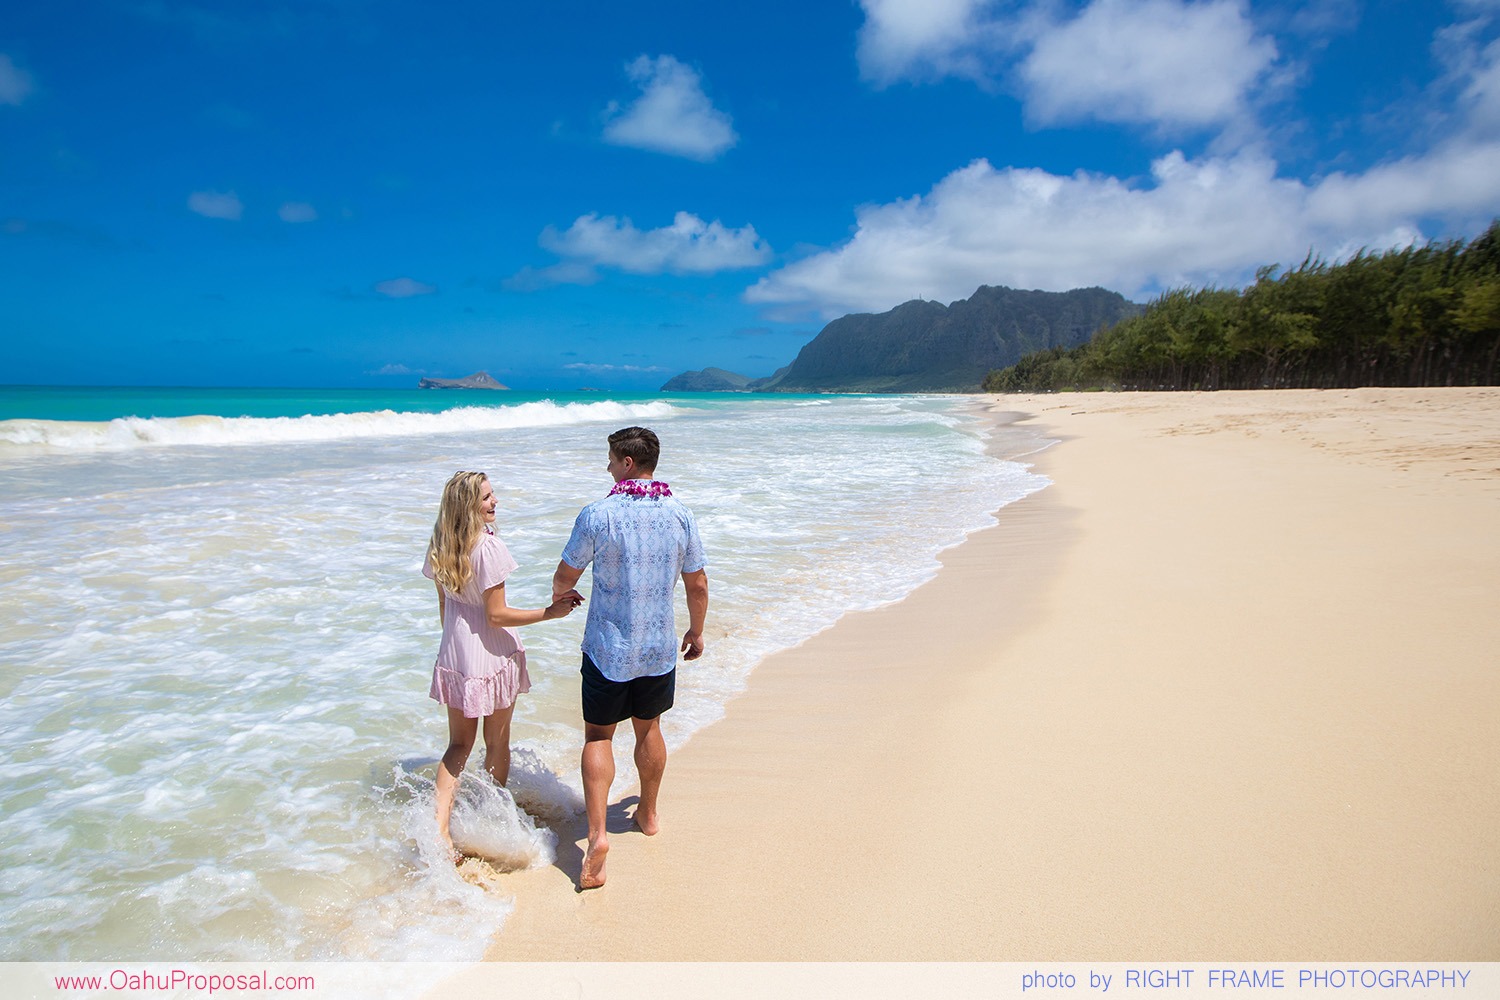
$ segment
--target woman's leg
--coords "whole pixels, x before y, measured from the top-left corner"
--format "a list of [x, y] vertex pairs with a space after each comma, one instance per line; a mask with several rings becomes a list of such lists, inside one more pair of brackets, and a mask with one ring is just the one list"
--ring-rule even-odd
[[483, 730], [486, 748], [485, 768], [498, 785], [505, 786], [508, 779], [511, 759], [510, 748], [510, 738], [511, 722], [515, 706], [513, 701], [509, 706], [497, 710], [489, 716], [485, 717]]
[[450, 832], [450, 820], [458, 780], [474, 744], [478, 730], [478, 719], [465, 717], [460, 710], [448, 706], [449, 744], [437, 768], [436, 785], [436, 819], [441, 840], [447, 849], [456, 855]]

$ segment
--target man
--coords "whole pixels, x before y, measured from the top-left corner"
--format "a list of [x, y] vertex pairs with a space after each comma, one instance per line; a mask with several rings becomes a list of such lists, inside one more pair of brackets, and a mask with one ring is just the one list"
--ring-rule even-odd
[[[580, 889], [602, 887], [609, 844], [605, 825], [608, 797], [615, 771], [612, 740], [617, 724], [630, 718], [635, 734], [634, 760], [640, 777], [640, 794], [634, 823], [649, 837], [659, 832], [657, 800], [667, 755], [659, 718], [673, 704], [677, 652], [689, 661], [701, 657], [709, 593], [704, 556], [693, 515], [673, 496], [667, 484], [653, 479], [661, 448], [656, 434], [643, 427], [628, 427], [610, 435], [608, 470], [616, 484], [607, 496], [581, 510], [554, 577], [553, 592], [561, 596], [574, 589], [584, 569], [593, 562], [593, 583], [583, 643], [582, 696], [585, 741], [581, 765], [588, 825], [588, 841], [580, 877]], [[690, 623], [679, 644], [675, 632], [673, 596], [678, 575], [685, 584]]]

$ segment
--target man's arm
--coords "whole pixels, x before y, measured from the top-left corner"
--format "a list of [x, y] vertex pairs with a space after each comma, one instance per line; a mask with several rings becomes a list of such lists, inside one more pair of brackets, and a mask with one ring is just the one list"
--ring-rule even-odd
[[682, 577], [685, 588], [690, 620], [689, 628], [683, 637], [681, 648], [685, 660], [694, 660], [702, 655], [704, 648], [702, 633], [705, 625], [708, 606], [708, 581], [705, 569], [691, 572], [683, 572]]
[[564, 561], [560, 561], [554, 575], [553, 586], [553, 597], [554, 601], [558, 600], [569, 592], [574, 590], [583, 572], [583, 568], [575, 568]]

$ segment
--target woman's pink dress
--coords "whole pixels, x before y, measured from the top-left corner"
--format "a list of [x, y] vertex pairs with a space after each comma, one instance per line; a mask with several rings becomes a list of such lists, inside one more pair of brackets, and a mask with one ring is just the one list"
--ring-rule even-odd
[[[514, 628], [493, 627], [488, 623], [483, 592], [503, 582], [518, 565], [496, 535], [482, 534], [471, 555], [473, 576], [459, 595], [445, 589], [443, 632], [431, 682], [430, 697], [445, 705], [460, 709], [467, 718], [485, 717], [512, 704], [518, 694], [530, 690], [524, 647]], [[423, 572], [429, 579], [435, 578], [430, 561], [424, 561]]]

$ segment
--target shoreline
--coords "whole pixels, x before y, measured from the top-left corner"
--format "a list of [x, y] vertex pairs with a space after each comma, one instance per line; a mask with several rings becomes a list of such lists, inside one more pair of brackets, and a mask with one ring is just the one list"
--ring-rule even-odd
[[663, 833], [648, 840], [613, 806], [609, 886], [576, 894], [577, 847], [563, 836], [557, 865], [506, 877], [516, 907], [486, 952], [491, 961], [697, 961], [1203, 959], [1500, 959], [1500, 741], [1492, 725], [1500, 684], [1489, 661], [1500, 640], [1492, 605], [1500, 580], [1500, 389], [988, 396], [997, 423], [1014, 410], [1061, 442], [1025, 459], [1054, 484], [1000, 510], [999, 522], [941, 554], [938, 575], [899, 602], [845, 616], [832, 628], [761, 663], [724, 717], [672, 756], [663, 790]]

